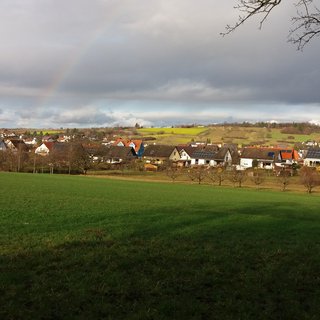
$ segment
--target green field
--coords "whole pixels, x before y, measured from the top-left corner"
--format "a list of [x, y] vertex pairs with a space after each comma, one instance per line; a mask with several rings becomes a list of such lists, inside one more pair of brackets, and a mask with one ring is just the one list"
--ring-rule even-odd
[[193, 140], [201, 140], [207, 131], [209, 127], [193, 127], [191, 128], [142, 128], [138, 130], [139, 134], [143, 137], [151, 136], [156, 139], [158, 143], [165, 144], [182, 144], [189, 143]]
[[151, 134], [168, 134], [187, 135], [198, 135], [201, 133], [206, 131], [207, 129], [206, 127], [202, 127], [182, 128], [177, 128], [173, 127], [175, 128], [142, 128], [138, 130], [140, 133]]
[[73, 176], [0, 173], [0, 210], [1, 270], [0, 319], [300, 319], [318, 319], [320, 312], [320, 233], [319, 194], [290, 193], [199, 185], [129, 181]]
[[311, 140], [320, 141], [320, 133], [313, 133], [308, 135], [302, 134], [292, 134], [282, 133], [280, 128], [253, 127], [231, 126], [226, 125], [224, 126], [216, 126], [187, 128], [144, 128], [137, 130], [142, 137], [151, 136], [157, 140], [157, 143], [170, 144], [178, 144], [187, 143], [191, 141], [197, 141], [217, 143], [235, 143], [241, 145], [249, 145], [253, 144], [260, 145], [294, 145], [294, 143]]

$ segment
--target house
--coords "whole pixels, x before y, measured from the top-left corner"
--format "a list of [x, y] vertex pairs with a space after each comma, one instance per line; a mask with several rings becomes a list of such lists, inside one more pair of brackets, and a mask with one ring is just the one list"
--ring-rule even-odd
[[276, 161], [275, 164], [275, 165], [280, 166], [292, 166], [293, 164], [298, 162], [300, 157], [297, 151], [293, 149], [281, 149], [280, 152], [279, 157], [280, 161]]
[[29, 147], [25, 144], [23, 140], [19, 139], [9, 139], [11, 140], [7, 140], [6, 143], [7, 149], [8, 149], [14, 152], [29, 152]]
[[67, 143], [51, 142], [43, 142], [39, 147], [35, 149], [35, 154], [43, 156], [46, 156], [50, 154], [58, 155], [60, 157], [65, 157], [70, 151], [72, 147], [72, 145]]
[[42, 138], [42, 142], [51, 142], [55, 141], [55, 138], [51, 135], [44, 135]]
[[57, 142], [62, 142], [60, 143], [69, 142], [71, 140], [71, 136], [63, 135], [59, 135], [58, 139], [57, 137]]
[[23, 139], [24, 143], [31, 146], [35, 146], [37, 144], [37, 140], [34, 136], [33, 138], [31, 137], [32, 138], [27, 138]]
[[111, 146], [103, 148], [104, 150], [102, 157], [102, 161], [107, 163], [114, 164], [118, 164], [126, 162], [131, 161], [137, 158], [136, 152], [135, 151], [133, 147], [121, 146]]
[[114, 141], [113, 146], [125, 147], [129, 147], [133, 148], [137, 157], [141, 158], [144, 152], [144, 145], [142, 140], [134, 140], [118, 138], [118, 139]]
[[303, 144], [303, 145], [308, 148], [317, 148], [319, 146], [318, 142], [309, 140], [301, 143]]
[[143, 158], [146, 162], [151, 163], [158, 165], [160, 165], [167, 161], [171, 161], [175, 162], [179, 160], [180, 158], [179, 152], [175, 146], [163, 145], [148, 145], [145, 149], [144, 151]]
[[54, 143], [55, 142], [43, 142], [40, 146], [35, 149], [35, 154], [43, 156], [45, 156], [49, 155], [50, 151], [52, 151]]
[[240, 156], [240, 167], [241, 169], [245, 169], [250, 168], [255, 166], [255, 161], [257, 167], [267, 169], [273, 169], [275, 165], [275, 161], [280, 159], [279, 156], [279, 150], [274, 148], [247, 147], [242, 150]]
[[184, 146], [180, 146], [182, 145], [176, 147], [179, 154], [180, 159], [178, 161], [178, 165], [187, 167], [191, 165], [191, 161], [193, 152], [195, 151], [197, 147], [193, 147], [188, 145]]
[[83, 145], [84, 149], [88, 155], [90, 160], [93, 162], [101, 162], [104, 154], [105, 154], [105, 147], [102, 145], [90, 144], [86, 144], [88, 145]]
[[4, 141], [2, 140], [0, 140], [0, 151], [4, 151], [8, 148], [7, 147]]
[[304, 159], [304, 165], [307, 166], [312, 167], [316, 167], [320, 166], [320, 148], [314, 148], [308, 150], [306, 155]]
[[256, 161], [257, 167], [262, 168], [269, 169], [273, 169], [277, 166], [278, 167], [292, 166], [292, 164], [297, 163], [299, 159], [299, 156], [297, 151], [293, 149], [289, 149], [261, 147], [247, 147], [242, 150], [240, 157], [240, 168], [245, 169], [255, 166], [254, 162]]
[[207, 145], [209, 146], [195, 148], [195, 149], [191, 156], [191, 165], [205, 165], [214, 167], [217, 166], [222, 166], [231, 165], [232, 163], [232, 157], [229, 148], [220, 148], [220, 150], [218, 146], [213, 146]]

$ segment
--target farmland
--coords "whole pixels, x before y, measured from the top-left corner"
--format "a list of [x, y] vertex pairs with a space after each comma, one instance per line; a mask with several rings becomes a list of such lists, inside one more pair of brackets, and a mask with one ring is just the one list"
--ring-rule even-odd
[[151, 136], [160, 144], [178, 144], [187, 143], [191, 141], [199, 141], [217, 143], [235, 143], [239, 145], [249, 145], [254, 144], [263, 145], [280, 145], [278, 144], [294, 145], [294, 143], [310, 140], [320, 141], [320, 133], [300, 134], [290, 134], [281, 132], [281, 128], [253, 127], [245, 127], [233, 125], [232, 126], [226, 125], [224, 126], [213, 126], [189, 128], [143, 128], [138, 130], [138, 132], [142, 137]]
[[320, 280], [318, 270], [319, 265], [320, 233], [319, 194], [308, 195], [303, 193], [285, 193], [263, 190], [178, 184], [114, 180], [74, 176], [0, 173], [1, 204], [0, 209], [1, 268], [0, 319], [243, 319], [316, 319], [320, 311]]

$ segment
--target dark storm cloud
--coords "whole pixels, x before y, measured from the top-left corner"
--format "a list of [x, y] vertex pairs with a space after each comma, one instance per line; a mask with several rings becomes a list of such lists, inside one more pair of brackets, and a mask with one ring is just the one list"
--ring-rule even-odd
[[131, 0], [115, 1], [107, 0], [33, 1], [5, 0], [1, 2], [0, 19], [0, 35], [3, 45], [0, 54], [0, 104], [5, 111], [0, 116], [2, 120], [12, 118], [7, 124], [34, 126], [39, 124], [86, 126], [133, 122], [139, 120], [146, 123], [165, 123], [197, 120], [201, 121], [233, 119], [267, 120], [272, 119], [284, 119], [293, 109], [297, 118], [306, 117], [306, 110], [311, 120], [316, 118], [320, 102], [320, 85], [319, 68], [317, 63], [320, 41], [315, 40], [301, 53], [285, 41], [290, 27], [290, 14], [294, 12], [290, 3], [285, 3], [269, 17], [261, 31], [257, 30], [259, 22], [254, 20], [223, 39], [219, 34], [225, 25], [237, 20], [237, 13], [229, 2], [206, 0], [200, 2], [181, 0]]

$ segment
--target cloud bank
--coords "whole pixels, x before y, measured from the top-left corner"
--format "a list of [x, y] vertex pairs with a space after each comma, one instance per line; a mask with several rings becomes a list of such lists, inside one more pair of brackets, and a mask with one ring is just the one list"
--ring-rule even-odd
[[265, 121], [273, 119], [280, 121], [320, 121], [320, 80], [317, 60], [320, 44], [316, 38], [302, 53], [287, 43], [287, 34], [290, 27], [290, 14], [294, 13], [291, 3], [285, 3], [269, 17], [262, 30], [258, 30], [258, 21], [252, 21], [227, 37], [219, 36], [226, 24], [236, 21], [238, 13], [232, 8], [232, 3], [215, 0], [197, 2], [189, 0], [127, 0], [119, 1], [103, 0], [37, 1], [3, 0], [0, 12], [0, 33], [3, 45], [0, 54], [0, 127], [87, 127], [121, 125], [133, 125], [137, 122], [147, 125], [170, 125], [182, 123], [211, 123], [229, 121]]

